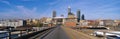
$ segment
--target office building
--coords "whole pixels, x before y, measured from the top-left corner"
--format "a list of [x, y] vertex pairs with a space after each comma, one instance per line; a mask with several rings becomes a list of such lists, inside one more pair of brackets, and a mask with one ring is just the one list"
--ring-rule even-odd
[[0, 26], [5, 26], [8, 27], [6, 26], [15, 27], [22, 26], [26, 25], [26, 21], [24, 20], [3, 20], [1, 21], [0, 22]]
[[56, 17], [56, 11], [54, 9], [53, 14], [53, 18]]
[[84, 19], [85, 21], [85, 17], [83, 13], [81, 17], [83, 21]]
[[80, 20], [81, 14], [80, 15], [80, 10], [78, 10], [77, 13], [77, 22], [81, 21]]

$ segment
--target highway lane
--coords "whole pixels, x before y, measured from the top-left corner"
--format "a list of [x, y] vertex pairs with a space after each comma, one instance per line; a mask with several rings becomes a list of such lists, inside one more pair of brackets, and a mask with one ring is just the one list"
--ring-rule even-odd
[[59, 26], [57, 26], [53, 31], [43, 38], [40, 39], [71, 39], [69, 37], [63, 29]]

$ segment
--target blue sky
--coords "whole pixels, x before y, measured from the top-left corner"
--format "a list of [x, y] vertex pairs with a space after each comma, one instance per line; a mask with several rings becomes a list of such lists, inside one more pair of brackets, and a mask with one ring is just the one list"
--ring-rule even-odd
[[67, 7], [70, 6], [72, 10], [72, 11], [76, 16], [76, 12], [79, 8], [80, 9], [82, 14], [85, 14], [85, 18], [88, 19], [120, 19], [120, 0], [0, 0], [0, 18], [8, 19], [17, 18], [23, 19], [30, 18], [36, 18], [47, 17], [51, 17], [52, 15], [52, 11], [55, 10], [57, 11], [57, 16], [61, 16], [59, 15], [64, 14], [65, 17], [67, 17]]

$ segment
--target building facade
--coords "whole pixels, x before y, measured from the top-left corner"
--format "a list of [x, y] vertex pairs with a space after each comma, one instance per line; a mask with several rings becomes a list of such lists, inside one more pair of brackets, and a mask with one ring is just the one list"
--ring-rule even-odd
[[26, 21], [24, 20], [4, 20], [0, 21], [0, 23], [1, 25], [0, 26], [7, 26], [15, 27], [22, 26], [26, 25]]

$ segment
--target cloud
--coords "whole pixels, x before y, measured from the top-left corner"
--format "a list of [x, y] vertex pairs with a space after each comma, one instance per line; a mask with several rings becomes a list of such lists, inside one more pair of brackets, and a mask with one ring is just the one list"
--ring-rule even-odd
[[23, 6], [16, 6], [17, 9], [21, 12], [27, 14], [34, 13], [35, 12], [37, 8], [33, 7], [35, 8], [29, 9]]
[[6, 1], [0, 0], [1, 2], [6, 4], [9, 5], [10, 5], [10, 2]]
[[15, 7], [19, 10], [18, 11], [27, 16], [31, 16], [31, 17], [36, 15], [37, 11], [36, 13], [37, 8], [35, 7], [31, 9], [29, 9], [23, 6], [17, 6]]
[[49, 5], [54, 5], [60, 2], [60, 0], [55, 0], [57, 1], [51, 2], [50, 1]]
[[0, 12], [0, 16], [3, 16], [1, 17], [0, 18], [19, 18], [23, 19], [30, 18], [39, 18], [40, 16], [40, 14], [36, 12], [37, 8], [35, 7], [31, 8], [33, 9], [26, 8], [25, 6], [19, 5], [21, 6], [16, 6], [16, 10], [10, 9], [6, 10], [6, 12]]

